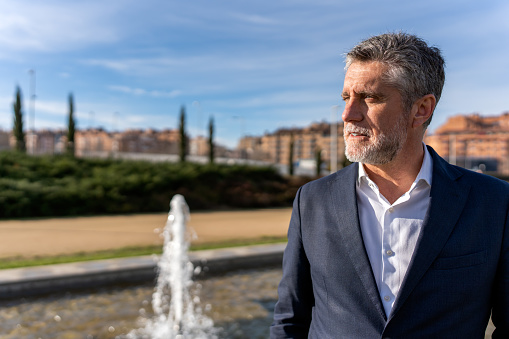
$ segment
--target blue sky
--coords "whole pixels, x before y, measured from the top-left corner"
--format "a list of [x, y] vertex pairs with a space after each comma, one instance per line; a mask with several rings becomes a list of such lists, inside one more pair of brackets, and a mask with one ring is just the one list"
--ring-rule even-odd
[[234, 148], [241, 135], [261, 135], [281, 127], [305, 126], [314, 121], [330, 120], [331, 106], [341, 104], [344, 53], [363, 38], [389, 31], [404, 31], [418, 35], [442, 49], [447, 64], [445, 88], [430, 129], [434, 129], [454, 114], [475, 112], [485, 115], [496, 115], [509, 110], [509, 1], [404, 1], [400, 0], [380, 1], [282, 1], [144, 0], [75, 1], [49, 0], [42, 2], [19, 0], [0, 2], [0, 128], [12, 129], [12, 104], [16, 84], [22, 88], [27, 128], [32, 126], [29, 121], [30, 68], [36, 71], [35, 128], [62, 128], [66, 126], [68, 93], [74, 94], [78, 128], [99, 127], [122, 130], [129, 128], [177, 128], [180, 105], [186, 106], [189, 134], [205, 134], [210, 115], [215, 119], [216, 141]]

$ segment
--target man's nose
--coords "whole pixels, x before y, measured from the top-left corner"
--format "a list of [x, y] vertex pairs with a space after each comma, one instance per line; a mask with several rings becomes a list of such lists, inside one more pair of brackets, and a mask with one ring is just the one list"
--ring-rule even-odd
[[345, 106], [344, 110], [342, 114], [342, 120], [345, 122], [356, 121], [360, 121], [363, 119], [363, 115], [362, 110], [360, 103], [356, 100], [351, 99], [347, 101], [349, 102], [345, 102]]

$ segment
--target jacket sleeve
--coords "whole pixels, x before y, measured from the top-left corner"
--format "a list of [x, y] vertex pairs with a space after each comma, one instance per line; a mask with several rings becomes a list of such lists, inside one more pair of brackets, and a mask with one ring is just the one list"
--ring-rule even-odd
[[288, 243], [284, 253], [283, 262], [283, 276], [278, 288], [278, 301], [275, 307], [274, 314], [274, 321], [270, 329], [270, 338], [274, 339], [279, 338], [307, 338], [309, 329], [314, 301], [312, 285], [310, 273], [310, 265], [304, 247], [302, 233], [302, 228], [306, 226], [301, 224], [301, 200], [302, 188], [298, 191], [294, 201], [291, 219], [288, 234]]
[[492, 337], [493, 339], [504, 338], [509, 338], [509, 210], [506, 216], [506, 220], [502, 244], [502, 248], [492, 297], [493, 302], [492, 315], [492, 320], [495, 327]]

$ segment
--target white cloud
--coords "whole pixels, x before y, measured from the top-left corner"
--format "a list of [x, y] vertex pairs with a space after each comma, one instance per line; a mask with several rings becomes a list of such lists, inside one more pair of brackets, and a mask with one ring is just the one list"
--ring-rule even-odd
[[273, 25], [278, 23], [277, 20], [264, 16], [253, 14], [236, 13], [232, 13], [232, 17], [244, 22], [245, 22], [262, 25]]
[[147, 90], [140, 88], [133, 88], [126, 86], [113, 85], [107, 87], [111, 90], [116, 91], [137, 96], [141, 96], [146, 95], [154, 97], [162, 97], [173, 98], [178, 96], [183, 93], [179, 90], [166, 91], [154, 90]]
[[128, 94], [141, 95], [146, 94], [146, 91], [142, 89], [136, 88], [134, 89], [126, 86], [121, 86], [113, 85], [107, 87], [111, 90], [120, 92]]
[[[270, 51], [243, 51], [228, 53], [211, 52], [198, 55], [165, 57], [130, 58], [122, 59], [97, 59], [82, 61], [86, 64], [115, 71], [125, 76], [158, 81], [165, 79], [162, 84], [179, 86], [181, 91], [191, 95], [206, 95], [214, 93], [233, 93], [241, 91], [264, 88], [304, 86], [314, 86], [340, 78], [342, 71], [341, 57], [335, 49], [330, 48], [321, 52], [314, 50], [306, 50], [298, 53]], [[172, 91], [168, 93], [160, 93], [154, 92], [152, 96], [165, 96], [174, 97], [182, 93]], [[133, 92], [133, 88], [115, 88], [127, 92]]]
[[[37, 129], [42, 128], [63, 128], [65, 124], [65, 117], [68, 113], [68, 109], [65, 103], [53, 101], [35, 101], [35, 108], [34, 121]], [[5, 97], [0, 97], [0, 106], [3, 110], [0, 111], [0, 128], [7, 129], [12, 128], [13, 113], [12, 108], [13, 98]], [[25, 129], [31, 128], [31, 124], [29, 127], [29, 117], [30, 111], [27, 105], [23, 105], [23, 110], [25, 125]]]
[[321, 91], [305, 89], [300, 89], [302, 90], [271, 92], [259, 95], [255, 95], [245, 98], [238, 98], [226, 100], [212, 100], [209, 102], [215, 106], [225, 106], [231, 109], [265, 108], [267, 107], [278, 108], [288, 108], [292, 107], [314, 105], [318, 103], [327, 104], [327, 103], [334, 104], [339, 100], [339, 96], [334, 90], [328, 91]]
[[40, 101], [36, 100], [35, 104], [35, 108], [36, 114], [42, 112], [43, 112], [50, 115], [57, 116], [65, 116], [68, 112], [68, 107], [66, 102], [54, 101]]
[[30, 50], [52, 52], [81, 48], [94, 43], [106, 43], [118, 40], [119, 33], [110, 18], [117, 9], [106, 2], [67, 2], [63, 3], [53, 2], [37, 2], [20, 0], [15, 2], [0, 2], [0, 48], [22, 51]]

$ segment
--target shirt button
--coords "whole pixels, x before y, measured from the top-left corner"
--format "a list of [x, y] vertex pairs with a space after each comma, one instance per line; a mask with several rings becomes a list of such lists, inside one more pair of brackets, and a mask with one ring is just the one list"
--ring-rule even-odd
[[391, 299], [391, 297], [389, 296], [384, 296], [384, 300], [386, 301], [390, 301]]
[[395, 253], [391, 250], [387, 250], [386, 252], [387, 256], [391, 256]]
[[391, 207], [387, 210], [391, 213], [395, 210], [393, 209], [395, 208]]

